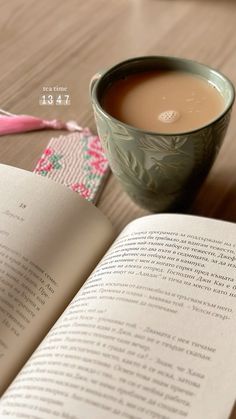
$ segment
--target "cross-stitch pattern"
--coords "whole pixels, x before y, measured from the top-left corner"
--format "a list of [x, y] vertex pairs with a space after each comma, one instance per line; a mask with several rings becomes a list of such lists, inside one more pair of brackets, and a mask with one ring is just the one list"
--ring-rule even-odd
[[109, 172], [109, 166], [103, 150], [98, 136], [92, 134], [88, 127], [82, 131], [66, 135], [62, 135], [56, 138], [52, 138], [44, 151], [35, 168], [34, 172], [42, 176], [45, 176], [63, 184], [79, 194], [86, 199], [95, 203], [102, 186]]

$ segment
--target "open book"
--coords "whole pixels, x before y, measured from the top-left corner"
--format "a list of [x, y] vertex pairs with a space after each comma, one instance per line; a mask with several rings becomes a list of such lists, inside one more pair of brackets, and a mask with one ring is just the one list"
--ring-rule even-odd
[[167, 214], [146, 216], [130, 223], [116, 239], [109, 221], [95, 207], [61, 185], [20, 169], [0, 165], [0, 387], [1, 391], [0, 418], [41, 419], [114, 419], [118, 418], [135, 419], [229, 419], [235, 400], [236, 384], [236, 226], [231, 223], [184, 215]]

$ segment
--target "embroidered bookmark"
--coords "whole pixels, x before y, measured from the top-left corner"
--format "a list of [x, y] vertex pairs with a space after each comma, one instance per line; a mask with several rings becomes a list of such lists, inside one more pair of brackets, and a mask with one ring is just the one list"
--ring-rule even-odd
[[88, 128], [84, 128], [79, 132], [72, 133], [67, 135], [62, 135], [56, 138], [52, 138], [48, 144], [37, 164], [34, 173], [50, 178], [58, 182], [63, 184], [79, 194], [90, 202], [96, 203], [105, 181], [110, 171], [108, 162], [105, 156], [98, 136], [92, 134]]

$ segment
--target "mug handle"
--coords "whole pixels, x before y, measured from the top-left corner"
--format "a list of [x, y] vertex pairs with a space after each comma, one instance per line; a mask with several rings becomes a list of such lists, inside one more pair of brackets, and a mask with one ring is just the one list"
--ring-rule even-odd
[[101, 70], [103, 71], [99, 71], [93, 76], [92, 77], [90, 81], [89, 88], [90, 96], [92, 96], [92, 92], [95, 84], [101, 77], [104, 74], [105, 70]]

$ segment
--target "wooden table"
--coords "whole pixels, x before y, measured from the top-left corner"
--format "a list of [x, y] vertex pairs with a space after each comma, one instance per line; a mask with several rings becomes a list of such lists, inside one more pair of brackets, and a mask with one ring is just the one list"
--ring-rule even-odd
[[[14, 113], [27, 113], [47, 118], [76, 119], [82, 126], [88, 126], [95, 132], [95, 125], [88, 92], [89, 81], [94, 73], [127, 58], [142, 55], [175, 55], [197, 60], [221, 70], [236, 84], [236, 36], [235, 32], [236, 12], [236, 2], [228, 0], [104, 0], [0, 0], [0, 47], [1, 61], [0, 84], [1, 108]], [[217, 160], [191, 209], [193, 213], [229, 220], [236, 221], [236, 144], [234, 140], [236, 129], [235, 106], [226, 139]], [[49, 140], [55, 133], [46, 131], [40, 132], [0, 137], [0, 162], [31, 170]], [[118, 231], [131, 220], [147, 213], [131, 202], [112, 175], [104, 190], [98, 205], [103, 212], [110, 218]], [[67, 86], [71, 101], [71, 106], [39, 106], [39, 98], [45, 86]]]

